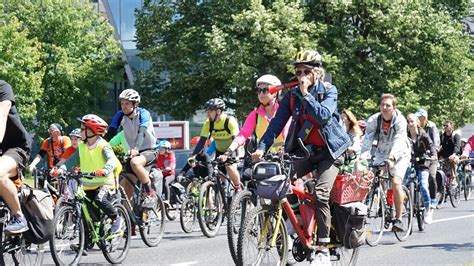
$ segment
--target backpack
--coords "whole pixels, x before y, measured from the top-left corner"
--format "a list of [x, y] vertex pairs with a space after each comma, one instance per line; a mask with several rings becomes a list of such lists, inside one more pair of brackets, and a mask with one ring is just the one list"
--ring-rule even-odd
[[50, 240], [54, 232], [53, 220], [54, 216], [54, 202], [52, 196], [44, 191], [30, 188], [22, 188], [21, 195], [21, 208], [26, 218], [29, 230], [24, 233], [25, 238], [32, 243], [37, 244], [43, 244]]
[[360, 202], [354, 202], [341, 205], [334, 204], [332, 214], [333, 223], [335, 226], [336, 231], [336, 235], [338, 239], [345, 248], [350, 249], [357, 248], [365, 243], [366, 234], [364, 229], [366, 214], [367, 216], [367, 207], [364, 203]]
[[229, 115], [227, 115], [224, 122], [224, 129], [220, 129], [218, 130], [214, 129], [214, 121], [210, 121], [209, 134], [211, 137], [213, 131], [218, 132], [223, 131], [225, 130], [228, 134], [232, 134], [231, 133], [229, 126], [229, 122], [230, 118]]

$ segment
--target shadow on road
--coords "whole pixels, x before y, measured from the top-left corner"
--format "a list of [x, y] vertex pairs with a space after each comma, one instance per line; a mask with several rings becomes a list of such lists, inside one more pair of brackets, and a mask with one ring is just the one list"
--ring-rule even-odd
[[441, 249], [447, 251], [453, 251], [472, 250], [474, 247], [474, 243], [470, 242], [468, 243], [461, 244], [455, 243], [447, 243], [437, 244], [417, 245], [405, 246], [402, 248], [411, 249], [424, 248], [431, 249], [435, 248], [436, 249]]

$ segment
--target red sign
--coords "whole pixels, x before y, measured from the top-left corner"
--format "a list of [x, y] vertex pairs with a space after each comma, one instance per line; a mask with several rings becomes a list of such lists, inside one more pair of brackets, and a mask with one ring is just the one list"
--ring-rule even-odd
[[171, 121], [167, 122], [153, 122], [155, 132], [155, 136], [156, 136], [158, 140], [168, 140], [171, 144], [173, 149], [189, 149], [189, 122], [185, 121]]

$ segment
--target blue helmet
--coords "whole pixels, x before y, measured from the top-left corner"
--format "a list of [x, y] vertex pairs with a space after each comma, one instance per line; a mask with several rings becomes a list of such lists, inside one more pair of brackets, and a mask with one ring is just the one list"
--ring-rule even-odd
[[171, 144], [170, 142], [166, 140], [163, 140], [159, 142], [158, 147], [159, 148], [164, 148], [171, 149]]

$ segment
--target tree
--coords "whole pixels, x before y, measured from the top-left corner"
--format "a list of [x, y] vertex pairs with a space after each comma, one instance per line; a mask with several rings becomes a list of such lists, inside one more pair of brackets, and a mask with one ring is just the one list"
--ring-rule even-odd
[[315, 47], [318, 30], [315, 24], [303, 22], [304, 14], [295, 2], [278, 0], [263, 5], [260, 1], [239, 1], [238, 4], [229, 5], [219, 1], [204, 1], [201, 5], [191, 1], [177, 1], [173, 4], [158, 5], [156, 2], [146, 1], [142, 10], [137, 11], [137, 46], [142, 52], [141, 56], [152, 62], [153, 66], [151, 70], [138, 76], [137, 86], [145, 95], [145, 102], [157, 111], [169, 113], [178, 118], [187, 118], [207, 100], [214, 97], [222, 97], [241, 115], [246, 114], [256, 103], [256, 98], [253, 90], [256, 78], [261, 75], [267, 73], [277, 74], [283, 82], [288, 80], [288, 66], [293, 55], [302, 47]]
[[[399, 98], [399, 107], [404, 113], [413, 112], [420, 106], [429, 110], [430, 118], [439, 123], [448, 117], [461, 124], [471, 121], [473, 108], [471, 75], [472, 63], [469, 47], [471, 41], [469, 37], [462, 33], [460, 24], [446, 11], [438, 10], [423, 2], [357, 2], [350, 4], [339, 2], [327, 2], [308, 6], [309, 10], [308, 17], [327, 25], [327, 30], [320, 40], [321, 47], [331, 50], [339, 63], [334, 70], [334, 81], [340, 89], [340, 106], [352, 108], [359, 116], [366, 117], [377, 110], [378, 99], [383, 92], [391, 92]], [[471, 100], [466, 96], [471, 94]]]
[[38, 132], [44, 131], [51, 122], [59, 122], [64, 126], [77, 125], [76, 117], [89, 113], [97, 112], [97, 102], [106, 96], [107, 82], [114, 81], [117, 67], [120, 63], [120, 50], [118, 42], [113, 38], [113, 29], [106, 19], [96, 12], [91, 4], [69, 1], [50, 0], [35, 3], [28, 1], [10, 1], [4, 4], [2, 12], [16, 17], [21, 24], [21, 28], [25, 28], [29, 39], [36, 40], [39, 44], [39, 50], [40, 54], [37, 61], [42, 67], [40, 74], [42, 95], [41, 99], [35, 99], [37, 113], [31, 112], [38, 124]]
[[399, 107], [404, 113], [413, 112], [420, 106], [430, 110], [430, 117], [439, 122], [448, 117], [460, 124], [472, 121], [473, 97], [471, 39], [462, 32], [462, 25], [457, 21], [467, 10], [465, 3], [458, 5], [442, 0], [430, 2], [401, 2], [293, 1], [285, 0], [267, 1], [249, 0], [239, 1], [237, 5], [226, 5], [218, 1], [205, 1], [201, 4], [189, 1], [175, 1], [173, 5], [165, 1], [147, 1], [142, 10], [137, 11], [137, 39], [144, 58], [152, 61], [153, 67], [139, 76], [138, 87], [153, 99], [149, 103], [158, 111], [171, 114], [179, 118], [189, 117], [206, 99], [218, 96], [225, 98], [239, 115], [246, 114], [255, 102], [255, 94], [249, 92], [256, 78], [263, 73], [274, 73], [286, 82], [292, 75], [291, 59], [298, 49], [316, 48], [323, 56], [323, 64], [332, 75], [334, 84], [339, 88], [339, 108], [351, 108], [359, 117], [363, 118], [376, 111], [380, 95], [384, 92], [394, 93], [399, 99]]
[[16, 105], [26, 127], [31, 127], [37, 108], [35, 103], [42, 97], [41, 78], [43, 73], [40, 61], [40, 45], [37, 40], [28, 38], [28, 30], [23, 28], [22, 25], [15, 16], [3, 13], [0, 5], [0, 79], [4, 80], [11, 84], [16, 98]]

